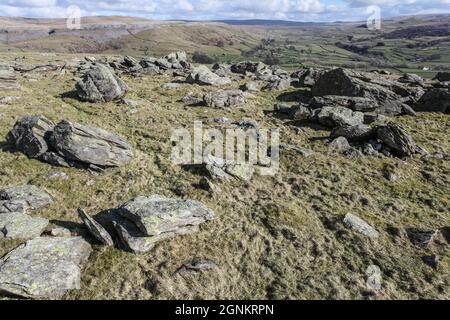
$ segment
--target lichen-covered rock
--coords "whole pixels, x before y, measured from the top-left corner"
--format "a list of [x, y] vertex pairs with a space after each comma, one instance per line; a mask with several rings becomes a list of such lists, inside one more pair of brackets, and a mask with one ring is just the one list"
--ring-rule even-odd
[[133, 157], [133, 150], [129, 143], [123, 138], [117, 135], [101, 129], [89, 127], [79, 124], [66, 121], [62, 121], [55, 126], [52, 137], [52, 144], [59, 154], [67, 159], [89, 164], [105, 167], [120, 166], [129, 162]]
[[83, 222], [91, 234], [99, 241], [104, 245], [107, 246], [113, 246], [114, 244], [113, 240], [110, 235], [105, 228], [96, 221], [88, 214], [82, 209], [78, 207], [78, 213]]
[[386, 125], [380, 126], [376, 129], [378, 139], [380, 140], [399, 156], [404, 157], [410, 156], [418, 152], [418, 148], [410, 135], [400, 126], [391, 122]]
[[92, 249], [90, 245], [80, 237], [63, 238], [53, 237], [40, 237], [29, 241], [13, 250], [3, 257], [0, 261], [0, 292], [10, 295], [29, 298], [56, 298], [60, 297], [68, 290], [80, 288], [80, 281], [81, 271], [88, 259]]
[[342, 107], [323, 107], [315, 112], [315, 119], [321, 124], [332, 128], [346, 126], [355, 126], [363, 123], [364, 119], [364, 114], [360, 112], [355, 112], [350, 109]]
[[124, 204], [118, 208], [120, 214], [124, 217], [133, 221], [145, 236], [155, 236], [170, 232], [176, 234], [181, 230], [184, 234], [186, 230], [179, 229], [191, 226], [197, 226], [214, 218], [214, 212], [201, 203], [194, 200], [184, 200], [168, 198], [156, 195], [145, 197], [138, 197]]
[[204, 85], [219, 86], [228, 84], [232, 83], [230, 79], [226, 77], [221, 77], [215, 73], [208, 69], [209, 68], [201, 64], [201, 66], [194, 68], [186, 80], [191, 83], [196, 83], [200, 85]]
[[244, 105], [246, 102], [245, 96], [241, 90], [224, 90], [222, 91], [210, 92], [204, 96], [204, 101], [207, 106], [215, 108], [230, 108]]
[[271, 81], [265, 86], [263, 88], [264, 91], [286, 90], [290, 88], [291, 84], [291, 79], [277, 79], [273, 81]]
[[128, 86], [105, 65], [99, 64], [93, 64], [87, 72], [83, 76], [82, 80], [78, 81], [76, 85], [77, 94], [80, 99], [91, 102], [108, 102], [123, 97], [128, 90]]
[[26, 214], [17, 212], [13, 212], [11, 213], [6, 213], [0, 214], [0, 238], [17, 239], [31, 239], [40, 236], [48, 224], [49, 222], [48, 220], [43, 218], [37, 217], [32, 217]]
[[233, 178], [244, 181], [250, 181], [254, 174], [255, 170], [254, 166], [250, 164], [246, 163], [238, 163], [234, 161], [229, 161], [225, 159], [220, 158], [208, 155], [205, 160], [205, 168], [208, 172], [211, 178], [218, 180], [230, 180]]
[[30, 158], [38, 158], [48, 151], [49, 147], [49, 138], [54, 127], [54, 123], [42, 115], [27, 115], [18, 119], [13, 128], [7, 135], [7, 141], [17, 150], [25, 154]]
[[52, 197], [46, 192], [34, 186], [30, 185], [24, 185], [22, 186], [16, 186], [7, 188], [0, 190], [0, 213], [15, 212], [19, 212], [24, 213], [29, 209], [33, 210], [37, 210], [42, 208], [53, 203]]
[[380, 235], [379, 234], [375, 229], [366, 222], [360, 218], [352, 214], [348, 213], [345, 217], [344, 220], [344, 224], [346, 225], [352, 229], [368, 237], [372, 238], [376, 238]]

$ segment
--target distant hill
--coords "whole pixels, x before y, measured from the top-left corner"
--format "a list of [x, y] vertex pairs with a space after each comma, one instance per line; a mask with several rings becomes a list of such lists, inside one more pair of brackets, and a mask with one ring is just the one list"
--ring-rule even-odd
[[231, 25], [246, 26], [275, 26], [294, 27], [315, 26], [324, 25], [324, 23], [304, 22], [298, 21], [276, 20], [251, 19], [249, 20], [219, 20], [215, 22], [219, 22]]

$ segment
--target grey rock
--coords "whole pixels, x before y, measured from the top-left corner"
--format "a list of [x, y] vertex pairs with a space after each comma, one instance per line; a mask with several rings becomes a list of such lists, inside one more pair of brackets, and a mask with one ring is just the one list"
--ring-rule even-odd
[[113, 246], [114, 244], [113, 240], [110, 235], [103, 226], [96, 221], [88, 214], [82, 209], [78, 207], [78, 213], [83, 222], [91, 234], [99, 241], [104, 245], [107, 246]]
[[219, 86], [228, 84], [232, 83], [230, 79], [226, 77], [221, 77], [214, 73], [205, 66], [201, 64], [201, 66], [194, 68], [188, 77], [186, 82], [195, 83], [200, 85], [204, 85]]
[[367, 112], [375, 111], [378, 107], [378, 103], [370, 98], [358, 97], [339, 96], [331, 95], [326, 95], [328, 96], [314, 97], [309, 101], [309, 107], [315, 109], [326, 107], [335, 107], [339, 106], [348, 108], [354, 111]]
[[414, 84], [421, 85], [423, 84], [424, 80], [423, 78], [415, 74], [406, 73], [398, 80], [401, 82]]
[[425, 263], [435, 269], [438, 269], [440, 261], [440, 257], [437, 255], [431, 255], [427, 256], [423, 256], [422, 259], [424, 262]]
[[128, 90], [128, 86], [106, 66], [101, 64], [93, 64], [80, 81], [76, 85], [77, 94], [80, 99], [91, 102], [108, 102], [123, 97]]
[[319, 79], [320, 77], [325, 71], [320, 69], [308, 68], [310, 69], [305, 69], [298, 71], [295, 73], [291, 75], [291, 77], [300, 79], [299, 80], [299, 85], [303, 87], [310, 87], [314, 86]]
[[80, 281], [81, 271], [88, 259], [92, 249], [90, 245], [80, 237], [65, 238], [53, 237], [40, 237], [29, 241], [13, 250], [3, 257], [0, 261], [0, 292], [11, 295], [28, 298], [56, 298], [60, 297], [68, 290], [80, 288]]
[[348, 213], [343, 220], [345, 225], [346, 225], [350, 228], [370, 238], [378, 238], [379, 234], [375, 229], [366, 222], [360, 218], [352, 214]]
[[272, 91], [277, 90], [281, 91], [282, 90], [286, 90], [290, 88], [291, 84], [291, 79], [277, 79], [277, 80], [269, 82], [266, 86], [264, 86], [262, 90], [267, 91]]
[[0, 64], [0, 90], [12, 90], [19, 89], [20, 85], [18, 84], [16, 75], [13, 68], [11, 66], [2, 64], [1, 66]]
[[21, 97], [13, 96], [4, 96], [0, 97], [0, 104], [3, 104], [8, 105], [13, 103], [21, 99], [19, 98]]
[[37, 210], [49, 205], [53, 203], [53, 199], [47, 192], [43, 191], [36, 187], [31, 185], [25, 185], [21, 186], [10, 187], [0, 190], [0, 213], [15, 212], [20, 212], [24, 213], [29, 209], [33, 210]]
[[416, 228], [406, 228], [406, 233], [411, 242], [415, 245], [421, 248], [427, 248], [430, 243], [431, 242], [432, 242], [437, 235], [438, 234], [438, 230], [431, 230]]
[[172, 232], [166, 232], [153, 236], [135, 236], [131, 235], [129, 231], [122, 225], [114, 221], [113, 220], [113, 225], [116, 230], [118, 234], [120, 239], [127, 249], [134, 253], [140, 254], [149, 252], [160, 242], [174, 237], [178, 235], [185, 235], [194, 233], [199, 231], [198, 226], [182, 227], [178, 227], [176, 231]]
[[66, 228], [62, 227], [55, 227], [50, 230], [49, 234], [54, 237], [71, 237], [72, 235], [70, 230]]
[[183, 200], [168, 198], [156, 195], [145, 197], [138, 197], [124, 204], [118, 209], [120, 214], [124, 217], [133, 221], [145, 236], [157, 236], [166, 233], [177, 233], [180, 228], [184, 228], [192, 226], [197, 226], [214, 218], [214, 212], [199, 202], [192, 200]]
[[197, 105], [202, 103], [203, 101], [204, 100], [196, 96], [192, 93], [189, 94], [183, 97], [181, 101], [185, 104], [188, 105]]
[[428, 91], [421, 97], [413, 107], [414, 110], [418, 112], [440, 112], [450, 114], [450, 94], [449, 90], [436, 88]]
[[450, 72], [438, 72], [435, 77], [435, 79], [441, 82], [446, 82], [450, 81]]
[[355, 148], [351, 147], [350, 149], [344, 150], [343, 155], [349, 158], [360, 158], [364, 156], [364, 154], [359, 150]]
[[253, 177], [255, 170], [254, 166], [250, 164], [244, 163], [238, 163], [224, 159], [208, 155], [205, 160], [204, 164], [206, 169], [211, 177], [216, 180], [230, 180], [233, 178], [244, 181], [249, 181]]
[[172, 83], [166, 83], [161, 86], [162, 89], [171, 90], [180, 88], [182, 85], [180, 83], [176, 83], [170, 82]]
[[252, 92], [256, 92], [260, 91], [260, 85], [259, 83], [255, 81], [252, 81], [247, 83], [243, 85], [242, 84], [241, 90], [244, 91]]
[[24, 116], [18, 119], [13, 128], [7, 135], [7, 141], [16, 148], [15, 149], [22, 152], [30, 158], [39, 158], [49, 150], [49, 139], [54, 127], [54, 123], [43, 116], [35, 115], [30, 116]]
[[120, 166], [129, 162], [133, 157], [133, 152], [132, 148], [126, 140], [119, 136], [98, 128], [93, 128], [66, 121], [61, 121], [54, 129], [52, 137], [52, 145], [64, 158], [76, 161], [103, 167]]
[[335, 150], [347, 150], [351, 148], [351, 147], [349, 143], [345, 137], [337, 137], [332, 141], [330, 142], [329, 147], [330, 149]]
[[405, 157], [410, 156], [415, 153], [417, 153], [417, 146], [410, 135], [400, 126], [391, 122], [386, 125], [380, 126], [376, 129], [378, 139], [382, 141], [386, 145], [394, 152], [401, 157]]
[[17, 239], [31, 239], [40, 236], [48, 224], [50, 222], [46, 219], [37, 217], [32, 217], [26, 214], [17, 212], [13, 212], [7, 213], [0, 214], [0, 238]]
[[261, 62], [257, 62], [245, 61], [235, 64], [233, 64], [230, 69], [234, 73], [242, 74], [245, 75], [248, 73], [253, 73], [260, 72], [268, 67], [268, 66]]
[[337, 127], [341, 127], [346, 125], [351, 126], [355, 126], [363, 123], [364, 119], [364, 114], [360, 112], [355, 112], [350, 109], [342, 107], [322, 107], [315, 115], [315, 117], [320, 124], [333, 128]]
[[244, 105], [246, 102], [245, 96], [241, 90], [224, 90], [222, 91], [210, 92], [204, 96], [204, 101], [207, 106], [215, 108], [231, 108]]
[[350, 141], [366, 141], [370, 139], [375, 135], [375, 131], [369, 126], [363, 124], [359, 124], [354, 126], [350, 126], [346, 125], [339, 127], [333, 129], [330, 135], [331, 138], [344, 137]]
[[213, 261], [204, 259], [196, 258], [195, 257], [192, 261], [181, 266], [175, 273], [176, 274], [182, 274], [180, 275], [186, 274], [190, 272], [204, 272], [213, 270], [217, 268], [217, 266]]

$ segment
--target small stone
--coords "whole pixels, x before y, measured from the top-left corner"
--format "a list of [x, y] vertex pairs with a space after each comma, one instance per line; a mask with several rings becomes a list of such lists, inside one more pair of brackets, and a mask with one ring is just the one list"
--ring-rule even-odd
[[368, 237], [372, 238], [376, 238], [380, 235], [379, 234], [375, 229], [363, 220], [360, 218], [356, 216], [349, 213], [348, 213], [343, 220], [345, 225], [346, 225], [352, 229]]
[[331, 142], [330, 141], [329, 147], [330, 149], [335, 150], [347, 150], [351, 148], [351, 147], [349, 143], [345, 137], [338, 137]]
[[54, 237], [71, 237], [72, 235], [70, 230], [66, 228], [60, 227], [55, 227], [50, 230], [49, 234]]
[[194, 260], [189, 263], [185, 264], [178, 269], [175, 273], [176, 274], [185, 274], [191, 272], [203, 272], [210, 271], [217, 268], [217, 265], [212, 261], [204, 259], [196, 258]]
[[91, 234], [104, 245], [107, 246], [111, 246], [115, 245], [110, 235], [105, 229], [103, 226], [102, 226], [85, 212], [82, 208], [78, 208], [78, 213], [80, 217]]
[[408, 236], [408, 237], [413, 244], [421, 248], [425, 248], [428, 247], [429, 243], [433, 241], [438, 232], [437, 230], [428, 230], [416, 228], [409, 228], [405, 230]]

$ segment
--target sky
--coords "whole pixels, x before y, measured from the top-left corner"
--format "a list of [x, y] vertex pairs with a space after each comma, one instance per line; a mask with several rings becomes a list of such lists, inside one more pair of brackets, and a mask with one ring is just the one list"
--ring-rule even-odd
[[115, 15], [138, 16], [154, 19], [211, 20], [236, 19], [267, 19], [322, 22], [327, 21], [362, 21], [367, 19], [375, 13], [373, 5], [379, 7], [382, 18], [397, 16], [421, 14], [450, 13], [450, 0], [0, 0], [0, 16], [16, 16], [36, 18], [65, 18], [70, 12], [74, 12], [72, 6], [77, 6], [80, 10], [82, 16]]

